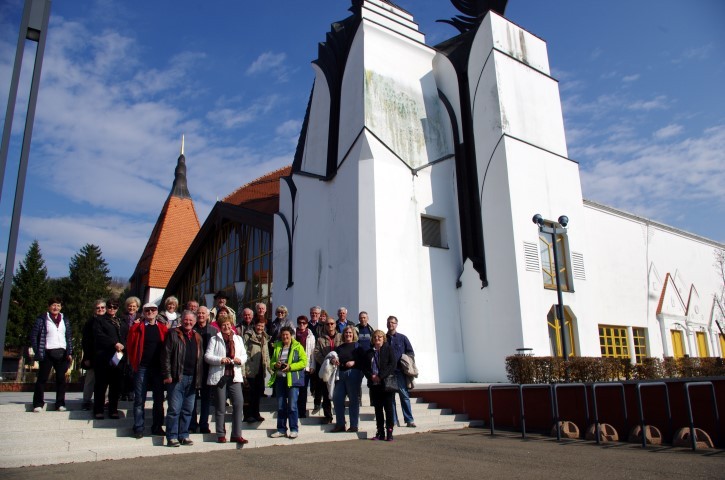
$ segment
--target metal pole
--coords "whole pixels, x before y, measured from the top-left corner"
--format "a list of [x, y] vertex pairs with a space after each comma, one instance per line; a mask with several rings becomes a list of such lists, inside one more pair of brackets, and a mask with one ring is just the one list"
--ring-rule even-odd
[[[23, 50], [20, 45], [27, 39], [33, 40], [38, 42], [35, 59], [21, 152], [10, 231], [5, 264], [5, 276], [3, 285], [2, 300], [0, 307], [0, 345], [4, 350], [10, 298], [19, 228], [31, 140], [46, 38], [50, 12], [50, 0], [26, 0], [20, 32], [18, 54], [22, 57]], [[12, 123], [12, 116], [8, 122], [7, 118], [3, 137], [2, 156], [3, 171], [8, 147], [5, 141], [5, 130], [9, 131], [8, 123]], [[10, 95], [14, 104], [17, 88], [17, 83]], [[2, 375], [2, 355], [0, 355], [0, 375]], [[8, 106], [8, 114], [15, 108]], [[16, 67], [19, 59], [16, 57]]]
[[560, 336], [562, 351], [562, 355], [565, 362], [568, 358], [565, 337], [565, 323], [563, 309], [563, 302], [562, 291], [560, 282], [559, 267], [557, 248], [557, 235], [556, 224], [554, 224], [552, 233], [554, 261], [555, 277], [558, 303], [557, 306], [557, 314], [560, 324]]
[[2, 139], [0, 146], [0, 199], [2, 196], [2, 190], [4, 182], [4, 177], [11, 133], [18, 88], [27, 29], [30, 15], [30, 1], [26, 0], [21, 20], [21, 24], [13, 71], [11, 81]]

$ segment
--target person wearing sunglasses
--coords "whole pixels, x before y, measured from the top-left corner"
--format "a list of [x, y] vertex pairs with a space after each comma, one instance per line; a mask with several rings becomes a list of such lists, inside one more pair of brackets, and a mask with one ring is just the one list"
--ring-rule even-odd
[[86, 322], [83, 327], [82, 332], [81, 346], [83, 355], [81, 363], [82, 367], [86, 370], [84, 381], [83, 400], [82, 406], [83, 410], [90, 410], [94, 407], [92, 402], [95, 385], [95, 376], [94, 360], [95, 354], [94, 325], [106, 312], [105, 300], [99, 299], [94, 304], [92, 316]]
[[141, 320], [133, 324], [128, 332], [127, 349], [130, 364], [134, 374], [134, 417], [133, 436], [138, 439], [142, 438], [145, 425], [145, 404], [148, 390], [151, 386], [153, 402], [152, 434], [162, 436], [166, 433], [163, 429], [164, 419], [164, 390], [161, 372], [161, 355], [168, 330], [165, 324], [157, 322], [158, 308], [154, 303], [148, 303], [143, 306]]
[[359, 401], [362, 374], [361, 370], [363, 355], [354, 337], [354, 328], [351, 324], [342, 329], [342, 343], [335, 348], [338, 358], [332, 362], [338, 365], [339, 378], [335, 384], [333, 398], [336, 422], [332, 432], [345, 432], [345, 396], [349, 401], [350, 428], [346, 432], [358, 432], [360, 402]]
[[[99, 420], [104, 418], [104, 404], [106, 391], [108, 387], [108, 414], [111, 419], [119, 419], [118, 404], [123, 373], [123, 365], [120, 360], [125, 357], [125, 347], [128, 331], [128, 325], [115, 315], [118, 310], [118, 302], [110, 301], [106, 302], [102, 301], [96, 303], [96, 319], [93, 334], [94, 338], [96, 379], [94, 393], [94, 417]], [[99, 311], [104, 313], [99, 315]]]
[[[314, 353], [316, 365], [322, 365], [327, 355], [342, 343], [342, 335], [336, 330], [336, 320], [325, 316], [325, 331], [316, 341]], [[333, 419], [332, 413], [331, 396], [327, 386], [323, 383], [320, 389], [323, 414], [323, 424], [327, 424], [332, 423]], [[321, 316], [321, 322], [323, 321]]]

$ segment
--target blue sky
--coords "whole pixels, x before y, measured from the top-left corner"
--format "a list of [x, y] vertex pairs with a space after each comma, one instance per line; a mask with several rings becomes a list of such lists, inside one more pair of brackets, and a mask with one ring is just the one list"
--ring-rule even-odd
[[[201, 223], [216, 200], [261, 174], [291, 162], [313, 79], [311, 64], [331, 22], [346, 18], [349, 0], [304, 0], [276, 2], [161, 0], [104, 0], [70, 1], [54, 0], [33, 138], [17, 258], [21, 260], [32, 239], [38, 239], [51, 276], [66, 276], [69, 260], [85, 242], [100, 245], [114, 276], [130, 276], [171, 187], [181, 136], [185, 134], [189, 185]], [[559, 80], [570, 157], [580, 163], [584, 197], [725, 243], [725, 94], [725, 28], [725, 2], [718, 0], [673, 1], [655, 0], [591, 2], [576, 0], [510, 0], [505, 17], [547, 41], [552, 75]], [[23, 2], [19, 0], [0, 1], [0, 96], [4, 115]], [[434, 21], [459, 13], [446, 0], [399, 0], [398, 4], [413, 14], [430, 46], [456, 35], [454, 28]], [[17, 158], [17, 150], [11, 151], [0, 210], [0, 262], [4, 262]], [[23, 118], [15, 118], [13, 145], [19, 145]], [[23, 112], [28, 93], [21, 92], [17, 110]]]

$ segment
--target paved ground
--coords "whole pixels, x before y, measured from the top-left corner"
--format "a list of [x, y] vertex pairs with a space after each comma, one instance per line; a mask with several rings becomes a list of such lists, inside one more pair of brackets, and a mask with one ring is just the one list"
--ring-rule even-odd
[[[672, 478], [709, 479], [725, 479], [725, 450], [691, 452], [685, 449], [663, 448], [642, 449], [628, 444], [606, 447], [583, 441], [568, 441], [559, 443], [547, 437], [537, 437], [524, 441], [512, 434], [503, 434], [491, 437], [486, 429], [464, 429], [460, 430], [403, 436], [391, 443], [362, 440], [324, 444], [313, 444], [193, 454], [193, 447], [188, 447], [190, 454], [128, 460], [84, 463], [2, 470], [0, 476], [3, 480], [20, 479], [136, 479], [157, 478], [218, 480], [229, 478], [272, 478], [276, 480], [291, 479], [335, 478], [347, 480], [378, 478], [438, 479], [469, 478], [540, 479], [546, 478], [567, 479], [609, 478], [664, 479]], [[330, 454], [322, 454], [323, 449], [335, 449]]]

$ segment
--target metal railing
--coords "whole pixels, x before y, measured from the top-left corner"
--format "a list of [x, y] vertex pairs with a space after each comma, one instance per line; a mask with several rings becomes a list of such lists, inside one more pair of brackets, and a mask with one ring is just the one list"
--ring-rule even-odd
[[640, 418], [640, 423], [642, 438], [642, 447], [646, 448], [646, 430], [645, 432], [646, 425], [641, 390], [646, 387], [656, 387], [660, 386], [664, 387], [665, 397], [665, 401], [667, 412], [669, 433], [670, 439], [673, 434], [672, 418], [669, 395], [669, 390], [667, 384], [664, 382], [648, 382], [646, 383], [637, 383], [637, 399]]
[[621, 391], [622, 405], [625, 423], [625, 431], [628, 425], [628, 420], [626, 404], [626, 399], [624, 385], [618, 382], [610, 382], [606, 383], [596, 383], [592, 384], [592, 392], [594, 412], [594, 422], [596, 443], [600, 445], [600, 425], [598, 411], [597, 395], [596, 394], [597, 387], [601, 388], [606, 387], [620, 387]]
[[713, 406], [716, 429], [717, 429], [717, 439], [719, 444], [720, 438], [720, 425], [715, 389], [712, 382], [706, 381], [708, 382], [688, 382], [684, 384], [690, 433], [691, 446], [693, 451], [697, 448], [697, 443], [690, 394], [690, 387], [695, 387], [706, 386], [710, 387], [711, 395]]

